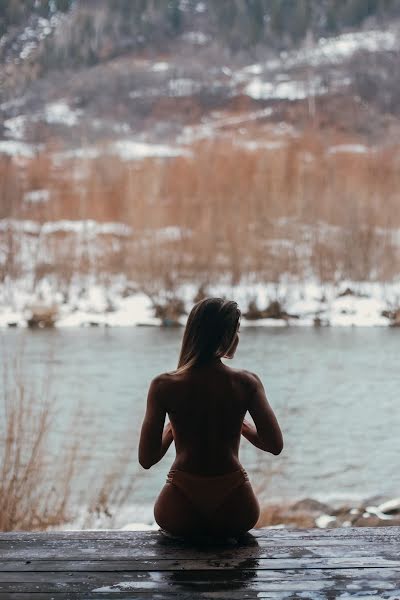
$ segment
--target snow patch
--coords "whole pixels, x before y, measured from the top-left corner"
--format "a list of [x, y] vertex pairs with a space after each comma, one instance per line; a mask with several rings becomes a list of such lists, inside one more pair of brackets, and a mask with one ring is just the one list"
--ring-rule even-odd
[[46, 222], [42, 224], [30, 220], [0, 219], [0, 231], [6, 231], [11, 228], [14, 231], [30, 234], [52, 234], [60, 232], [80, 234], [84, 233], [93, 237], [99, 235], [106, 235], [127, 236], [131, 234], [131, 228], [125, 224], [112, 222], [104, 223], [100, 223], [93, 220], [75, 221], [65, 220]]
[[4, 125], [7, 130], [6, 135], [15, 139], [21, 140], [24, 138], [27, 119], [26, 115], [19, 115], [19, 116], [8, 119], [4, 121]]
[[30, 144], [25, 143], [21, 141], [11, 140], [0, 140], [0, 153], [6, 154], [12, 156], [28, 158], [32, 158], [35, 154], [40, 148], [38, 146], [34, 146]]
[[274, 150], [279, 149], [285, 147], [285, 142], [278, 140], [273, 140], [269, 141], [265, 140], [246, 140], [242, 141], [238, 140], [240, 141], [235, 141], [235, 144], [240, 146], [250, 151], [256, 151], [261, 149], [270, 150]]
[[207, 35], [200, 31], [190, 31], [184, 34], [183, 34], [182, 38], [186, 41], [195, 45], [202, 46], [206, 44], [209, 40], [210, 39]]
[[75, 159], [84, 160], [93, 160], [99, 157], [102, 153], [99, 147], [93, 146], [87, 146], [76, 149], [70, 150], [64, 152], [60, 152], [53, 154], [53, 160], [54, 164], [59, 165], [65, 160]]
[[371, 150], [367, 146], [360, 144], [342, 144], [340, 145], [332, 146], [327, 150], [327, 154], [329, 155], [341, 153], [360, 154], [366, 154]]
[[186, 126], [177, 138], [178, 143], [190, 144], [196, 141], [208, 138], [214, 136], [218, 130], [237, 126], [266, 118], [272, 115], [273, 111], [271, 107], [268, 107], [264, 109], [239, 115], [231, 116], [221, 116], [222, 113], [212, 113], [214, 118], [205, 120], [202, 124], [195, 126]]
[[207, 8], [205, 3], [203, 2], [198, 2], [195, 8], [196, 12], [200, 13], [204, 13], [205, 12]]
[[254, 65], [249, 65], [243, 69], [243, 72], [252, 75], [259, 75], [262, 73], [263, 69], [263, 67], [259, 64], [252, 64]]
[[35, 16], [31, 19], [29, 24], [15, 40], [13, 40], [13, 48], [18, 51], [18, 56], [15, 60], [16, 63], [29, 59], [36, 49], [40, 47], [41, 42], [56, 28], [65, 16], [65, 15], [59, 12], [55, 12], [50, 19]]
[[45, 189], [39, 189], [37, 190], [33, 190], [29, 191], [24, 194], [23, 201], [29, 203], [37, 203], [46, 202], [50, 199], [50, 194], [49, 190]]
[[152, 157], [160, 158], [169, 157], [174, 157], [187, 154], [188, 156], [188, 152], [181, 148], [165, 145], [153, 144], [142, 142], [136, 142], [132, 140], [119, 140], [111, 145], [111, 149], [112, 153], [116, 154], [124, 160], [134, 160]]
[[394, 512], [399, 513], [400, 511], [400, 497], [385, 502], [379, 505], [378, 508], [382, 513], [390, 513]]
[[284, 51], [280, 55], [280, 60], [275, 60], [269, 61], [266, 66], [270, 68], [277, 68], [282, 66], [282, 61], [286, 67], [289, 68], [302, 64], [309, 64], [313, 66], [319, 66], [325, 64], [336, 64], [342, 62], [358, 51], [363, 51], [372, 52], [393, 50], [399, 47], [399, 43], [396, 31], [390, 31], [370, 30], [368, 31], [354, 32], [341, 34], [335, 37], [325, 38], [320, 38], [316, 44], [291, 52]]
[[62, 124], [68, 126], [73, 126], [77, 124], [82, 113], [82, 111], [78, 110], [72, 110], [64, 100], [60, 100], [56, 102], [50, 103], [45, 106], [44, 117], [47, 123], [52, 124]]
[[264, 82], [261, 78], [257, 77], [250, 82], [244, 89], [244, 93], [250, 97], [257, 100], [301, 100], [314, 95], [321, 95], [327, 92], [326, 88], [322, 86], [320, 78], [315, 78], [309, 81], [290, 81]]
[[336, 517], [329, 515], [321, 515], [315, 519], [315, 523], [318, 528], [325, 528], [330, 524], [336, 521]]
[[121, 139], [102, 147], [93, 145], [58, 153], [53, 156], [53, 161], [57, 164], [62, 164], [63, 160], [78, 159], [93, 160], [103, 155], [111, 154], [117, 156], [123, 160], [139, 160], [147, 158], [168, 158], [180, 156], [191, 156], [191, 152], [181, 147], [135, 141], [130, 139]]
[[170, 96], [177, 97], [181, 97], [190, 96], [197, 92], [201, 88], [201, 84], [198, 82], [188, 78], [179, 78], [177, 79], [171, 79], [168, 83], [168, 92]]
[[[317, 50], [321, 55], [322, 60], [340, 61], [360, 50], [365, 50], [371, 52], [386, 50], [391, 50], [397, 47], [398, 41], [395, 31], [387, 31], [369, 30], [371, 31], [359, 32], [345, 33], [333, 38], [322, 38], [318, 41]], [[310, 53], [313, 60], [317, 60], [315, 54], [312, 50]]]
[[148, 231], [153, 240], [162, 241], [176, 241], [181, 239], [184, 237], [188, 237], [192, 235], [191, 229], [184, 228], [177, 226], [166, 226], [168, 227], [158, 228], [159, 229]]
[[163, 72], [168, 70], [169, 68], [169, 63], [167, 62], [157, 62], [152, 65], [151, 70], [155, 72]]

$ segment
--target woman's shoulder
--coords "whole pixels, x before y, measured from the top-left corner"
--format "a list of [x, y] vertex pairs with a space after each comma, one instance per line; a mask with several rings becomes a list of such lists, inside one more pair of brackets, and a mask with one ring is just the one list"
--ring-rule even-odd
[[227, 367], [230, 371], [235, 380], [242, 384], [248, 388], [253, 388], [258, 386], [261, 382], [261, 381], [257, 374], [249, 370], [245, 369], [236, 369], [229, 367]]
[[151, 382], [152, 385], [156, 385], [158, 387], [167, 387], [172, 384], [179, 380], [179, 373], [171, 372], [166, 372], [159, 374], [154, 377]]
[[[226, 370], [232, 378], [232, 380], [247, 387], [256, 387], [261, 384], [261, 381], [257, 374], [249, 370], [245, 369], [234, 368], [224, 365]], [[167, 388], [171, 386], [190, 379], [190, 373], [186, 372], [178, 372], [173, 371], [169, 372], [165, 372], [155, 376], [151, 383], [156, 386], [159, 387]]]

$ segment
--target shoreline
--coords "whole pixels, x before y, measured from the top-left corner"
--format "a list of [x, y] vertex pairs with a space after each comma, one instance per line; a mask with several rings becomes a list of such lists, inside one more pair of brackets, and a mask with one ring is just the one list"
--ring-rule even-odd
[[[400, 310], [398, 303], [400, 283], [395, 282], [388, 284], [345, 281], [337, 285], [321, 285], [312, 281], [306, 283], [292, 282], [282, 283], [278, 292], [274, 284], [243, 282], [235, 286], [224, 284], [209, 286], [205, 295], [231, 298], [237, 301], [242, 311], [242, 324], [244, 328], [257, 327], [394, 327], [400, 325]], [[48, 325], [45, 321], [46, 313], [56, 315], [49, 325], [60, 328], [99, 327], [128, 327], [135, 326], [158, 327], [183, 327], [198, 292], [198, 284], [185, 284], [175, 291], [174, 297], [182, 302], [184, 312], [163, 321], [155, 316], [155, 306], [149, 296], [131, 288], [135, 286], [119, 276], [107, 287], [88, 282], [77, 282], [72, 286], [67, 299], [49, 285], [35, 295], [29, 294], [27, 282], [13, 283], [13, 291], [11, 299], [4, 285], [0, 289], [0, 328], [27, 328], [30, 315], [34, 310], [38, 310], [45, 315], [43, 323], [39, 323], [36, 328]], [[268, 309], [277, 304], [282, 312], [270, 317]], [[162, 299], [167, 294], [160, 289], [159, 295]]]
[[[376, 496], [357, 502], [342, 502], [336, 505], [325, 503], [312, 498], [307, 498], [290, 502], [275, 502], [267, 504], [261, 503], [260, 517], [255, 529], [274, 528], [314, 528], [321, 529], [330, 528], [396, 526], [400, 526], [400, 497], [391, 497]], [[69, 522], [53, 529], [58, 531], [71, 530], [93, 530], [112, 529], [126, 531], [158, 530], [158, 526], [152, 516], [153, 504], [140, 506], [123, 506], [110, 511], [116, 516], [111, 518], [107, 517], [98, 517], [92, 527], [82, 527], [84, 512]], [[136, 519], [132, 518], [135, 514]]]

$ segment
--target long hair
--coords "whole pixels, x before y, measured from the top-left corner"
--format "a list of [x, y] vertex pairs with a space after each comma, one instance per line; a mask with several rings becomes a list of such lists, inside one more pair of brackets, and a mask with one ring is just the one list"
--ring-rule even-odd
[[184, 332], [177, 370], [174, 372], [180, 372], [192, 366], [203, 364], [213, 358], [225, 356], [232, 345], [240, 322], [241, 312], [236, 302], [213, 297], [209, 297], [197, 302], [193, 307], [189, 315]]

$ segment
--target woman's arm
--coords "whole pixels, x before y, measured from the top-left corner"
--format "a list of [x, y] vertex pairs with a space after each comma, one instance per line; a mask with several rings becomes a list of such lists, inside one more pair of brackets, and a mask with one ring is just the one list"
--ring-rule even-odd
[[265, 449], [259, 437], [255, 426], [245, 419], [244, 420], [242, 426], [241, 434], [253, 445], [258, 448], [265, 450]]
[[283, 448], [283, 440], [282, 433], [275, 415], [267, 400], [264, 388], [260, 379], [256, 374], [248, 372], [250, 386], [249, 390], [250, 398], [248, 408], [249, 412], [253, 419], [255, 427], [245, 420], [242, 426], [242, 435], [256, 447], [276, 455], [280, 454]]
[[169, 422], [164, 430], [164, 425], [166, 414], [165, 406], [163, 401], [165, 392], [164, 380], [162, 376], [158, 376], [152, 381], [148, 392], [146, 412], [142, 425], [139, 444], [139, 462], [143, 468], [148, 469], [155, 464], [160, 461], [167, 451], [173, 440], [173, 432]]
[[170, 422], [169, 422], [164, 429], [162, 437], [161, 451], [160, 460], [165, 454], [169, 448], [174, 439], [172, 427]]

